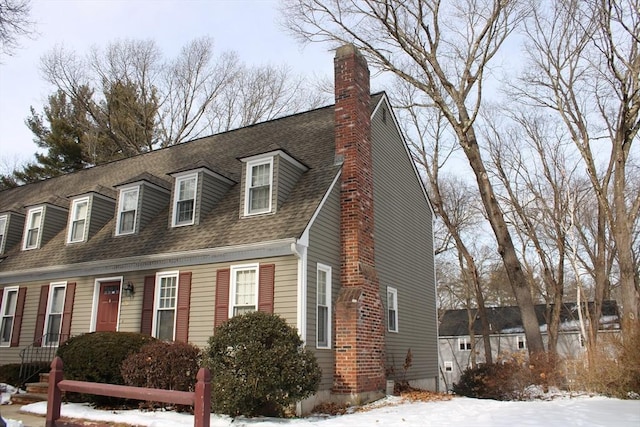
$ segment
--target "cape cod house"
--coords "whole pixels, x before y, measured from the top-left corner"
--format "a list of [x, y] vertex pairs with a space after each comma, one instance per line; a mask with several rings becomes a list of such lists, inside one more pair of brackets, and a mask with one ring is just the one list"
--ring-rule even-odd
[[[440, 389], [451, 390], [454, 384], [458, 382], [463, 371], [472, 365], [472, 354], [475, 358], [477, 364], [486, 362], [481, 322], [476, 309], [458, 309], [444, 311], [439, 325]], [[490, 338], [493, 362], [497, 362], [500, 357], [508, 357], [521, 352], [527, 357], [527, 345], [519, 309], [516, 305], [487, 308], [487, 316], [491, 331]], [[586, 350], [580, 327], [580, 321], [576, 303], [567, 302], [562, 305], [560, 312], [560, 320], [557, 349], [557, 353], [565, 362], [565, 374], [570, 382], [572, 361], [579, 363]], [[616, 301], [604, 301], [599, 326], [599, 337], [620, 333], [620, 322]], [[543, 304], [534, 306], [544, 344], [548, 344], [548, 321], [551, 308]], [[606, 339], [599, 338], [603, 343]], [[471, 322], [472, 329], [468, 328]]]
[[317, 399], [367, 400], [380, 395], [389, 379], [400, 373], [409, 348], [414, 360], [405, 377], [416, 386], [436, 390], [438, 379], [437, 329], [431, 208], [386, 94], [370, 94], [367, 62], [351, 44], [337, 49], [335, 59], [335, 105], [277, 119], [0, 192], [0, 285], [1, 309], [0, 360], [4, 363], [19, 363], [26, 347], [56, 347], [69, 336], [104, 330], [143, 332], [165, 340], [187, 341], [204, 347], [215, 328], [229, 317], [252, 310], [275, 312], [297, 328], [307, 347], [313, 349], [324, 373]]

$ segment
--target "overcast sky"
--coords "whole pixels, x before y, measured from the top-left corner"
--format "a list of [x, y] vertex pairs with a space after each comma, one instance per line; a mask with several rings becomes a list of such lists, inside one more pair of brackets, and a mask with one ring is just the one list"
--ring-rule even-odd
[[154, 39], [167, 57], [174, 57], [182, 46], [197, 37], [208, 36], [213, 37], [215, 53], [232, 50], [237, 52], [241, 60], [250, 65], [271, 64], [278, 65], [287, 64], [293, 72], [311, 76], [332, 76], [333, 56], [326, 45], [316, 44], [302, 47], [278, 26], [278, 2], [274, 0], [32, 0], [32, 18], [36, 23], [37, 36], [34, 40], [22, 39], [22, 47], [16, 51], [14, 56], [1, 58], [0, 71], [0, 165], [20, 161], [31, 160], [37, 148], [32, 139], [32, 134], [24, 123], [32, 105], [40, 112], [54, 88], [43, 80], [39, 71], [40, 56], [59, 44], [83, 54], [93, 45], [104, 47], [108, 42], [120, 39]]

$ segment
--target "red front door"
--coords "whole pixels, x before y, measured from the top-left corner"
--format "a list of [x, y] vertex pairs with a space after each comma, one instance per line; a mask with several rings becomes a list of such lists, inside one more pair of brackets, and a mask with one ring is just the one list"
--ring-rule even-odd
[[100, 283], [100, 288], [99, 292], [96, 331], [116, 331], [120, 299], [120, 290], [121, 284], [118, 280], [117, 282], [106, 282]]

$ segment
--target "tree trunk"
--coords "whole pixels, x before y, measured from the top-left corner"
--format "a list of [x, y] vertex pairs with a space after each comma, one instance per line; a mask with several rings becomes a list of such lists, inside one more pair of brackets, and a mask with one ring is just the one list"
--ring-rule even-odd
[[[482, 201], [486, 210], [487, 216], [497, 240], [499, 253], [502, 258], [516, 301], [520, 309], [522, 320], [530, 356], [544, 352], [544, 347], [530, 289], [518, 257], [502, 211], [499, 206], [480, 153], [479, 147], [472, 127], [468, 127], [464, 133], [461, 128], [456, 129], [463, 149], [475, 174]], [[461, 123], [469, 123], [469, 120], [462, 117]]]

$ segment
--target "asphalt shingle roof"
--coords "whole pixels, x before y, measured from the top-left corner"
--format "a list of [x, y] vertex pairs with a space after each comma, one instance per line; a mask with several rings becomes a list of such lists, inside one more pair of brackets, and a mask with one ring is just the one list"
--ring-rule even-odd
[[[341, 167], [335, 164], [334, 113], [333, 105], [207, 137], [35, 183], [0, 192], [0, 212], [6, 212], [54, 200], [68, 201], [70, 196], [88, 193], [92, 191], [114, 196], [116, 186], [143, 179], [170, 189], [172, 180], [169, 174], [194, 168], [205, 167], [235, 182], [213, 209], [202, 214], [199, 225], [173, 228], [169, 227], [170, 205], [166, 206], [156, 217], [137, 234], [114, 237], [115, 216], [95, 235], [86, 243], [65, 245], [66, 227], [38, 250], [22, 251], [17, 244], [3, 255], [7, 256], [0, 264], [0, 272], [142, 255], [237, 245], [295, 237], [300, 237], [334, 178]], [[240, 185], [243, 164], [239, 159], [275, 150], [283, 150], [308, 167], [275, 215], [262, 215], [240, 219]], [[382, 95], [376, 95], [371, 98], [373, 108]]]
[[[522, 328], [522, 323], [519, 306], [506, 306], [504, 307], [491, 307], [486, 309], [490, 327], [492, 333], [515, 333]], [[468, 313], [466, 309], [446, 310], [440, 321], [439, 336], [469, 336], [468, 319]], [[576, 303], [569, 302], [562, 305], [560, 316], [560, 324], [570, 325], [563, 330], [574, 329], [572, 324], [578, 320], [577, 307]], [[611, 326], [618, 320], [618, 309], [615, 301], [603, 301], [601, 324]], [[539, 325], [544, 328], [547, 324], [547, 308], [545, 304], [534, 305]], [[474, 333], [478, 335], [482, 334], [481, 320], [476, 315], [476, 309], [472, 309], [472, 314], [475, 318], [473, 323]], [[590, 308], [593, 303], [589, 303]]]

